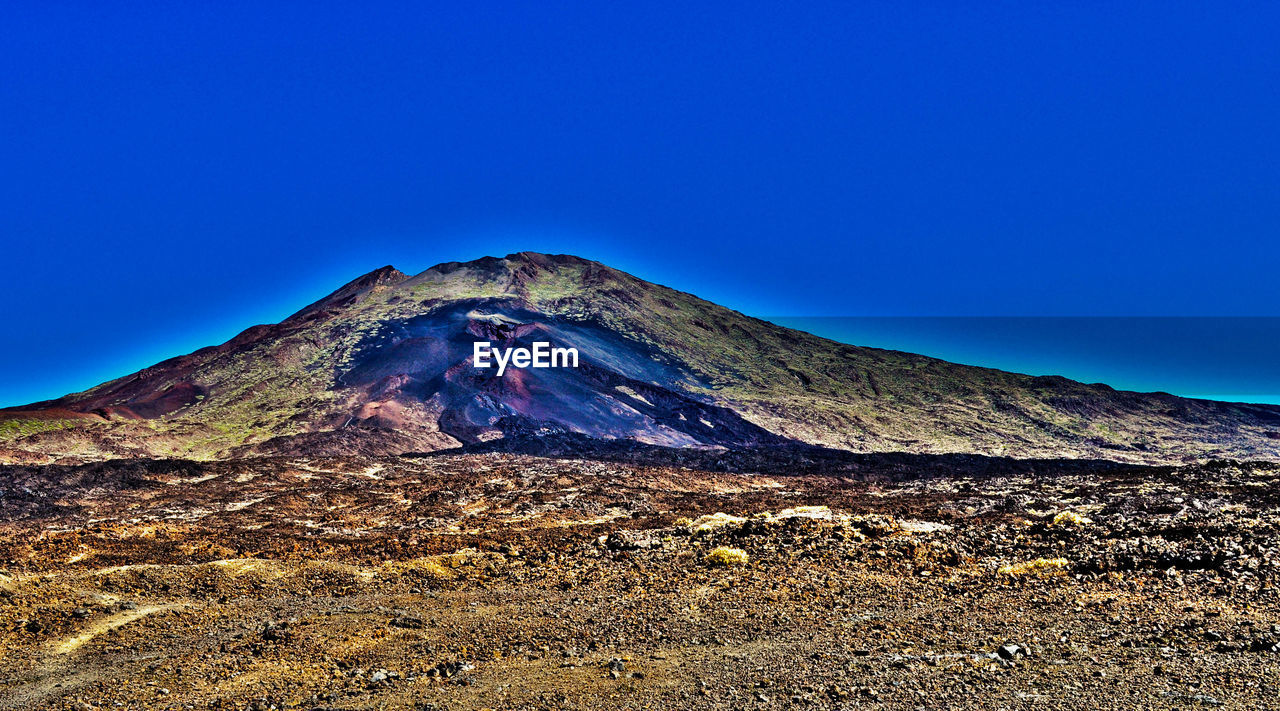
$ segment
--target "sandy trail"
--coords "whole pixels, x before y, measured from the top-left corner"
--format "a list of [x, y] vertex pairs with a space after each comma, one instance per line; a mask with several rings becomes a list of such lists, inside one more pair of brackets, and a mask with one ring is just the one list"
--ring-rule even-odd
[[54, 643], [50, 648], [53, 653], [63, 655], [72, 653], [98, 636], [152, 614], [177, 607], [179, 605], [168, 604], [162, 605], [141, 606], [133, 610], [126, 610], [95, 622], [78, 634], [63, 640]]
[[141, 606], [132, 610], [125, 610], [94, 622], [78, 633], [65, 639], [51, 642], [46, 651], [45, 661], [38, 675], [27, 683], [0, 690], [0, 709], [25, 709], [36, 708], [52, 694], [63, 695], [91, 683], [99, 678], [99, 670], [92, 665], [82, 666], [68, 656], [99, 636], [153, 614], [171, 609], [188, 607], [184, 604], [161, 604]]

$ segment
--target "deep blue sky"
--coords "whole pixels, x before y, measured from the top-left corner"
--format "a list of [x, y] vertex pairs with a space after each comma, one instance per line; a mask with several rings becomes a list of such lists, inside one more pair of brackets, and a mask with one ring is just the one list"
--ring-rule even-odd
[[310, 3], [7, 3], [0, 27], [0, 274], [6, 289], [0, 335], [0, 405], [54, 396], [226, 338], [252, 323], [274, 321], [361, 273], [389, 262], [412, 273], [435, 263], [527, 249], [582, 254], [758, 315], [1279, 315], [1275, 272], [1280, 255], [1280, 72], [1275, 45], [1280, 6], [1248, 3], [901, 3], [519, 3]]

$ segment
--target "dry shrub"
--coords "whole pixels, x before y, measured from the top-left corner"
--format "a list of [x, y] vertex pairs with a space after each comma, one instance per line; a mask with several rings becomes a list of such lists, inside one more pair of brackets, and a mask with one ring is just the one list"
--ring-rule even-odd
[[749, 560], [748, 554], [743, 550], [736, 548], [721, 546], [715, 548], [708, 553], [704, 560], [710, 565], [726, 567], [746, 564]]
[[1057, 514], [1054, 518], [1051, 525], [1055, 527], [1067, 528], [1080, 527], [1092, 523], [1092, 520], [1080, 514], [1070, 511], [1064, 511]]
[[701, 534], [708, 533], [722, 527], [732, 525], [739, 526], [746, 522], [745, 518], [718, 512], [716, 514], [704, 515], [691, 522], [690, 527], [691, 532], [695, 534]]
[[451, 553], [418, 558], [390, 564], [390, 567], [401, 574], [416, 575], [439, 581], [454, 579], [460, 575], [462, 568], [485, 570], [496, 568], [505, 562], [505, 558], [500, 554], [467, 548]]
[[1009, 564], [1000, 567], [997, 572], [1002, 575], [1019, 576], [1029, 575], [1042, 576], [1064, 575], [1069, 562], [1064, 558], [1047, 559], [1043, 558], [1038, 558], [1033, 560]]

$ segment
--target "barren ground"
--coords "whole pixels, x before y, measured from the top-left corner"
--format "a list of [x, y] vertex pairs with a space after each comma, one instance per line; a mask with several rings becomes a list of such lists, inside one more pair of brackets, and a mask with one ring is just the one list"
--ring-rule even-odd
[[[868, 707], [873, 708], [1280, 708], [1280, 466], [1228, 463], [1170, 469], [1075, 469], [942, 474], [777, 475], [712, 473], [671, 467], [491, 454], [421, 458], [254, 459], [217, 463], [150, 461], [0, 469], [0, 708], [315, 709]], [[721, 545], [746, 552], [746, 562], [717, 567], [706, 556]]]

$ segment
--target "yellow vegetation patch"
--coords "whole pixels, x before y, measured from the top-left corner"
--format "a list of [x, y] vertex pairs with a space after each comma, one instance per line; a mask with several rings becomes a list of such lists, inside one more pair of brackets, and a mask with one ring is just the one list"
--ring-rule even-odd
[[729, 525], [739, 525], [746, 522], [745, 518], [718, 512], [713, 514], [701, 516], [693, 521], [690, 525], [691, 531], [696, 534], [701, 533], [707, 533], [724, 526]]
[[436, 580], [448, 580], [454, 578], [456, 574], [448, 564], [441, 560], [444, 556], [433, 556], [406, 561], [395, 565], [399, 571], [404, 572], [417, 573]]
[[401, 573], [418, 574], [437, 580], [449, 580], [457, 577], [459, 568], [469, 567], [482, 568], [500, 565], [506, 561], [502, 555], [490, 552], [484, 552], [469, 548], [465, 548], [451, 553], [425, 557], [389, 564], [391, 568]]
[[749, 556], [745, 551], [735, 548], [721, 546], [715, 548], [708, 553], [704, 560], [710, 565], [719, 566], [729, 566], [746, 564], [749, 560]]
[[1063, 511], [1055, 516], [1051, 525], [1066, 528], [1083, 526], [1092, 523], [1091, 519], [1071, 511]]
[[1004, 565], [997, 570], [999, 574], [1015, 576], [1027, 575], [1048, 576], [1065, 574], [1065, 570], [1069, 563], [1065, 558], [1057, 558], [1051, 559], [1039, 558], [1034, 560]]

